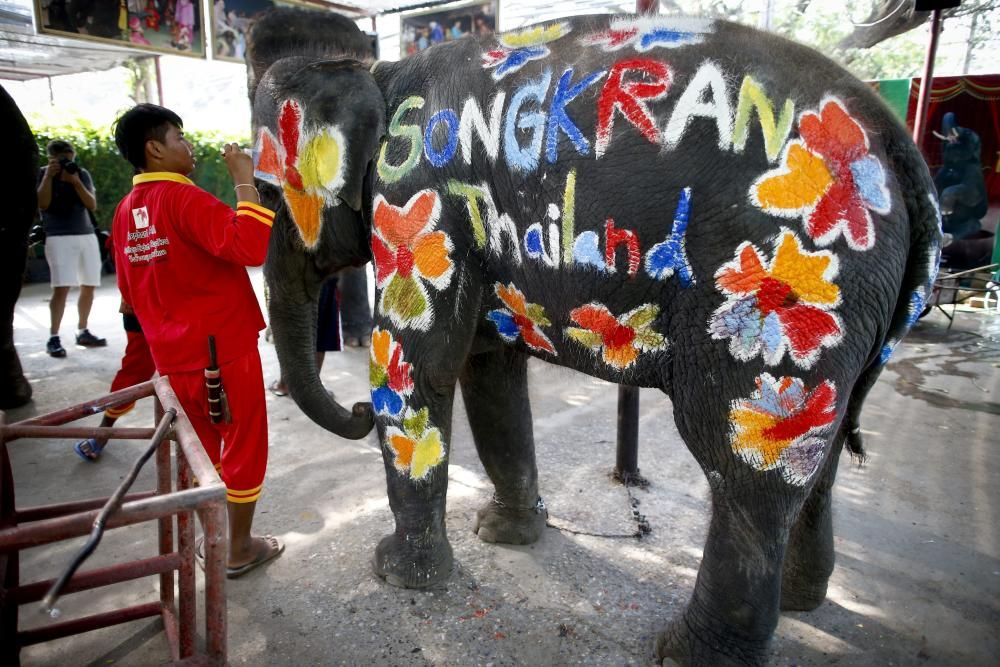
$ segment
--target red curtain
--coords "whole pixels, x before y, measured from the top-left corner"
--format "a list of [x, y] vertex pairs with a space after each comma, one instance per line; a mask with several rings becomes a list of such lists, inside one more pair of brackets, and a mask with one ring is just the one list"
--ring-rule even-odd
[[[933, 174], [941, 165], [941, 141], [932, 134], [932, 129], [940, 132], [942, 117], [948, 111], [954, 112], [959, 126], [971, 129], [978, 133], [982, 147], [981, 158], [989, 201], [993, 203], [1000, 202], [1000, 75], [975, 75], [962, 77], [935, 77], [932, 82], [927, 130], [921, 148]], [[915, 77], [911, 82], [910, 97], [907, 118], [908, 127], [913, 128], [921, 79]]]

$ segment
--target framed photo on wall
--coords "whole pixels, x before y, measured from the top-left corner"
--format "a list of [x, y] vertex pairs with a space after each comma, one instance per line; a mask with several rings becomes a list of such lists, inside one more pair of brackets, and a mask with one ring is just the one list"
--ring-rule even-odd
[[256, 16], [275, 6], [274, 0], [211, 0], [212, 12], [210, 32], [210, 42], [214, 59], [244, 63], [246, 44], [246, 36], [250, 25]]
[[497, 13], [499, 0], [492, 0], [485, 2], [479, 1], [441, 9], [402, 15], [401, 20], [401, 40], [400, 57], [406, 57], [436, 44], [457, 39], [469, 34], [489, 34], [495, 31], [497, 23]]
[[34, 0], [36, 25], [39, 32], [67, 38], [96, 41], [148, 51], [205, 58], [203, 18], [201, 0]]

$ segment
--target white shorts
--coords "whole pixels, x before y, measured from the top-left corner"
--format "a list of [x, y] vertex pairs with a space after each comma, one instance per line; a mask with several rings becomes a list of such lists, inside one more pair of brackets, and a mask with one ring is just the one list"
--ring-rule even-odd
[[101, 259], [96, 235], [92, 233], [87, 234], [50, 236], [45, 239], [45, 254], [50, 270], [50, 283], [52, 287], [99, 286], [101, 281]]

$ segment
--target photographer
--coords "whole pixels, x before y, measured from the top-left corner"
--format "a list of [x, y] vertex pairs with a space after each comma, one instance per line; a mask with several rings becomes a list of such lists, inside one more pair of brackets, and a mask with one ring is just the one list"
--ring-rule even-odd
[[87, 324], [94, 297], [94, 288], [100, 284], [101, 258], [95, 231], [88, 212], [96, 209], [96, 197], [93, 182], [89, 173], [74, 162], [75, 152], [71, 144], [62, 140], [54, 140], [47, 145], [49, 160], [47, 167], [41, 170], [38, 181], [38, 203], [46, 236], [45, 255], [50, 268], [52, 291], [50, 303], [50, 338], [46, 346], [48, 354], [53, 357], [66, 357], [66, 351], [61, 344], [59, 330], [69, 290], [74, 286], [79, 286], [77, 344], [86, 347], [106, 346], [106, 340], [88, 332]]

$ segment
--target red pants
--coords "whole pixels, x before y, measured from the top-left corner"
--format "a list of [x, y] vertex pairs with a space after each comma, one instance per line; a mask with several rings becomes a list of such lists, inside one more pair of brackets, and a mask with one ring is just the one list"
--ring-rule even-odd
[[245, 503], [256, 501], [260, 495], [266, 469], [268, 450], [267, 418], [265, 404], [263, 375], [258, 350], [220, 366], [223, 387], [226, 393], [232, 419], [231, 423], [212, 424], [209, 415], [204, 373], [202, 370], [169, 374], [170, 383], [210, 459], [219, 471], [221, 477], [227, 488], [227, 501]]
[[[132, 386], [149, 380], [155, 372], [155, 365], [145, 338], [141, 331], [126, 330], [127, 344], [121, 363], [121, 367], [115, 376], [111, 385], [112, 392]], [[132, 402], [106, 409], [104, 413], [106, 417], [116, 419], [126, 414], [132, 410], [136, 403]]]

